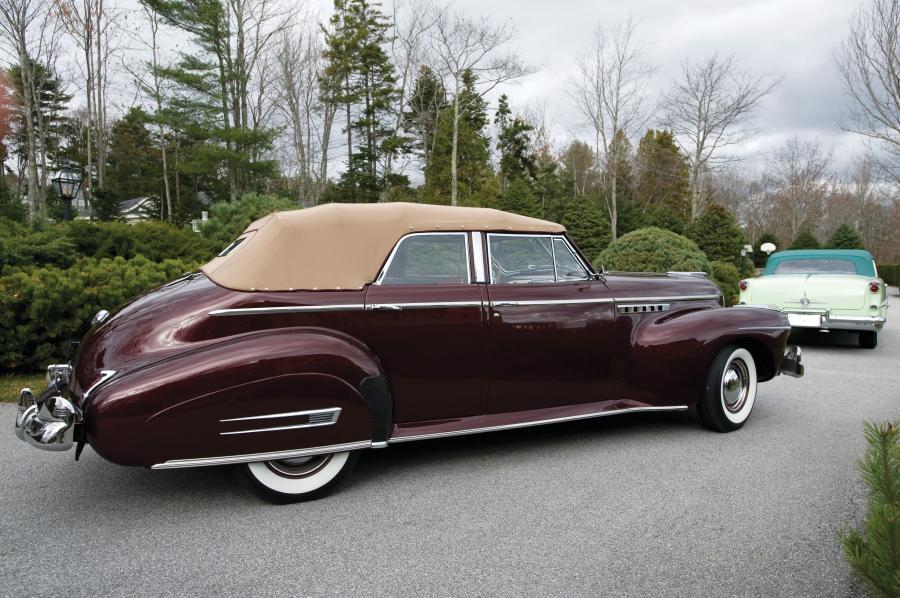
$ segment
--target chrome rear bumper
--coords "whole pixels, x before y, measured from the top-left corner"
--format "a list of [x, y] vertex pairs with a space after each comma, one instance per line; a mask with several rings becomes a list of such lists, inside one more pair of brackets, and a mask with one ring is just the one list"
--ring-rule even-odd
[[802, 363], [801, 351], [800, 347], [797, 346], [787, 345], [781, 366], [781, 373], [793, 377], [798, 378], [804, 376], [804, 367]]
[[19, 439], [36, 448], [52, 451], [65, 451], [73, 446], [75, 424], [82, 422], [82, 412], [72, 402], [60, 395], [55, 382], [36, 399], [30, 389], [25, 388], [20, 392], [14, 432]]

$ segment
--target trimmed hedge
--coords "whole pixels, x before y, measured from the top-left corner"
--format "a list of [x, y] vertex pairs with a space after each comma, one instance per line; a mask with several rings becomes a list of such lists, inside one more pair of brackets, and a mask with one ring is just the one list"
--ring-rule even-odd
[[670, 231], [654, 227], [648, 227], [631, 232], [619, 238], [601, 253], [599, 261], [610, 271], [641, 272], [659, 272], [676, 271], [711, 272], [710, 262], [694, 242], [687, 238]]
[[880, 276], [885, 282], [887, 284], [893, 286], [900, 286], [900, 264], [878, 264], [877, 269]]
[[726, 306], [731, 306], [735, 304], [739, 297], [739, 284], [741, 279], [739, 270], [731, 263], [719, 260], [711, 262], [711, 269], [709, 273], [711, 279], [722, 291], [724, 300]]
[[33, 370], [43, 368], [46, 364], [66, 360], [70, 340], [79, 340], [89, 327], [91, 319], [99, 309], [112, 309], [148, 289], [156, 287], [193, 269], [196, 264], [168, 259], [155, 263], [141, 255], [129, 260], [119, 257], [108, 259], [83, 258], [67, 269], [54, 266], [36, 267], [4, 267], [0, 279], [0, 370]]

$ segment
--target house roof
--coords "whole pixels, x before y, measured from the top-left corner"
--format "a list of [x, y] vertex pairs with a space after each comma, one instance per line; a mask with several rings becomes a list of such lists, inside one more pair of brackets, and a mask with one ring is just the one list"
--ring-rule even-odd
[[234, 244], [200, 269], [211, 279], [221, 286], [238, 290], [334, 290], [359, 289], [374, 281], [387, 256], [400, 238], [412, 232], [469, 231], [564, 233], [566, 229], [559, 224], [491, 209], [404, 203], [383, 203], [379, 204], [328, 204], [306, 209], [273, 213], [250, 224]]

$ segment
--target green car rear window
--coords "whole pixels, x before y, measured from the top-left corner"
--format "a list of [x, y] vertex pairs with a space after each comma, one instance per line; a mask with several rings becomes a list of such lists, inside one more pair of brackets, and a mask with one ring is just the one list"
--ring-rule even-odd
[[854, 262], [850, 260], [838, 259], [787, 259], [779, 262], [774, 270], [774, 274], [847, 274], [854, 275], [858, 274], [857, 268]]

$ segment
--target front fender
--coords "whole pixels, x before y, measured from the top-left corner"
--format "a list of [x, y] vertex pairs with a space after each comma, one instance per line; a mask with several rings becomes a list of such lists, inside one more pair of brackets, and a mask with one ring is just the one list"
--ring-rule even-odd
[[[119, 464], [150, 466], [172, 460], [205, 458], [291, 450], [371, 440], [374, 418], [359, 389], [364, 380], [382, 375], [380, 364], [368, 348], [349, 336], [329, 330], [313, 328], [290, 328], [246, 334], [147, 366], [110, 382], [93, 396], [85, 411], [88, 442], [102, 457]], [[317, 422], [302, 412], [341, 409], [333, 424]]]
[[621, 341], [620, 384], [617, 390], [617, 398], [634, 400], [643, 403], [665, 405], [692, 405], [696, 403], [709, 366], [723, 347], [733, 343], [746, 346], [756, 359], [760, 382], [771, 379], [779, 369], [790, 327], [785, 316], [776, 310], [734, 307], [730, 308], [711, 307], [653, 314], [627, 315], [620, 316], [618, 331]]

